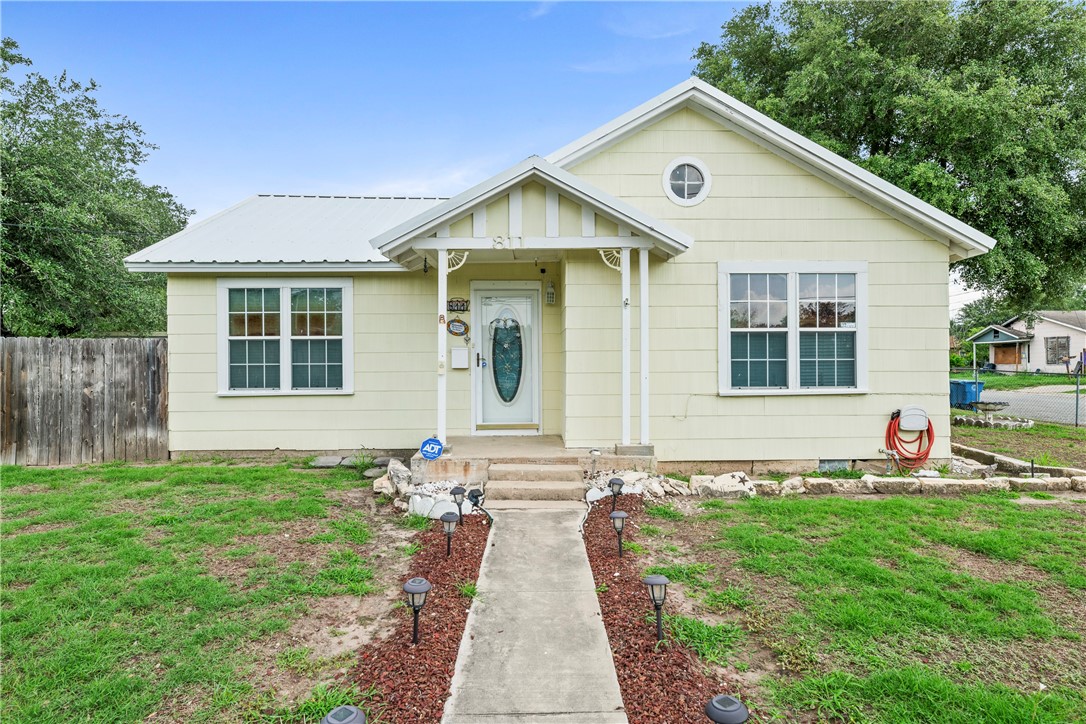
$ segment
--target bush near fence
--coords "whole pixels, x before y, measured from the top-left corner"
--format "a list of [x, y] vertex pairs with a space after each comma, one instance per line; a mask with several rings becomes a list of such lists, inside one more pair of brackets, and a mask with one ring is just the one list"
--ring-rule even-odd
[[56, 338], [4, 338], [0, 340], [0, 462], [7, 464], [40, 465], [64, 465], [118, 460], [137, 461], [168, 458], [167, 396], [167, 341], [163, 338], [64, 339]]

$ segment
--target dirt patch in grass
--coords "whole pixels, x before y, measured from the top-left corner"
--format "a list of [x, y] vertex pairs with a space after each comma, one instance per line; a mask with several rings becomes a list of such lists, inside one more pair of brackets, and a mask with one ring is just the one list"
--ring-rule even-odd
[[67, 522], [53, 522], [51, 523], [39, 523], [33, 524], [20, 528], [5, 535], [4, 538], [24, 535], [46, 533], [71, 527], [71, 524]]
[[1034, 567], [1010, 561], [998, 561], [986, 556], [963, 549], [941, 544], [932, 544], [926, 551], [935, 554], [947, 561], [953, 568], [979, 579], [994, 583], [1027, 581], [1028, 582], [1043, 582], [1049, 580], [1048, 574]]
[[1038, 464], [1086, 469], [1086, 427], [1079, 428], [1051, 425], [1040, 426], [1032, 430], [1009, 430], [956, 426], [952, 427], [951, 438], [953, 442], [1005, 455], [1026, 461], [1037, 460]]
[[424, 577], [433, 587], [419, 616], [420, 640], [417, 645], [411, 643], [412, 619], [410, 608], [402, 606], [394, 609], [388, 619], [388, 636], [363, 647], [345, 676], [348, 682], [356, 684], [363, 690], [375, 687], [378, 691], [374, 711], [385, 724], [405, 724], [417, 722], [436, 722], [441, 719], [471, 601], [457, 591], [456, 585], [465, 581], [476, 581], [490, 529], [484, 516], [465, 516], [455, 535], [453, 556], [445, 556], [446, 541], [439, 522], [433, 520], [429, 529], [420, 533], [415, 540], [422, 548], [410, 560], [407, 573], [403, 574], [390, 594], [402, 598], [399, 587], [407, 578]]

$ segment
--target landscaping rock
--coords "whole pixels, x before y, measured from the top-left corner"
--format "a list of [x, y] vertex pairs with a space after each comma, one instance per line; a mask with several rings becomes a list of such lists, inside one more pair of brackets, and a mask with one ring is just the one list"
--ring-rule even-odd
[[409, 510], [409, 506], [408, 502], [400, 499], [394, 499], [393, 502], [393, 506], [398, 509], [406, 511]]
[[777, 496], [781, 495], [781, 486], [775, 481], [754, 480], [752, 483], [758, 495], [771, 496]]
[[1047, 492], [1056, 491], [1066, 491], [1074, 489], [1070, 478], [1036, 477], [1038, 478], [1011, 478], [1008, 480], [1011, 491], [1030, 492], [1043, 491]]
[[396, 489], [398, 495], [403, 496], [407, 495], [412, 484], [412, 472], [398, 460], [391, 460], [387, 470], [388, 475]]
[[373, 490], [375, 494], [394, 495], [396, 491], [395, 487], [388, 476], [384, 475], [376, 479], [373, 483]]
[[992, 489], [986, 481], [957, 480], [953, 479], [922, 479], [921, 484], [921, 493], [927, 495], [949, 495], [954, 496], [983, 493]]
[[[715, 479], [713, 481], [702, 483], [695, 487], [695, 493], [703, 497], [726, 498], [746, 498], [758, 495], [754, 485], [748, 480], [741, 481], [729, 478], [719, 482]], [[725, 479], [729, 476], [717, 476]]]
[[664, 489], [658, 481], [653, 479], [644, 479], [643, 483], [643, 487], [647, 490], [649, 494], [655, 497], [665, 497], [666, 493]]
[[586, 502], [591, 503], [606, 498], [610, 498], [611, 494], [609, 490], [604, 488], [590, 487], [586, 493]]
[[315, 468], [333, 468], [339, 465], [343, 459], [342, 456], [318, 456], [311, 462], [310, 467]]
[[383, 476], [386, 472], [385, 468], [374, 467], [368, 469], [363, 472], [363, 477], [370, 479], [374, 479]]
[[709, 475], [693, 475], [690, 480], [690, 488], [693, 493], [697, 494], [698, 487], [704, 484], [713, 482], [713, 476]]
[[356, 466], [357, 462], [357, 456], [344, 457], [340, 462], [339, 465], [345, 467], [352, 467]]
[[1086, 492], [1086, 476], [1076, 476], [1071, 478], [1072, 487], [1071, 489], [1078, 492]]
[[803, 478], [803, 486], [808, 494], [836, 494], [840, 495], [871, 494], [875, 492], [874, 487], [870, 480], [862, 479], [805, 478]]
[[618, 476], [627, 484], [643, 481], [649, 477], [647, 473], [635, 471], [627, 471]]
[[683, 482], [675, 479], [665, 478], [666, 483], [676, 492], [674, 494], [686, 496], [691, 494], [690, 488]]
[[780, 492], [781, 496], [790, 495], [806, 494], [806, 490], [803, 483], [803, 477], [797, 476], [785, 480], [780, 485]]
[[872, 475], [871, 483], [875, 491], [881, 494], [916, 494], [921, 492], [922, 487], [920, 481], [914, 478], [879, 478]]
[[750, 478], [746, 473], [740, 472], [734, 472], [726, 474], [719, 475], [712, 479], [715, 484], [731, 483], [746, 483], [750, 482]]
[[385, 467], [387, 468], [392, 460], [403, 463], [400, 460], [386, 456], [374, 458], [373, 465], [376, 467]]

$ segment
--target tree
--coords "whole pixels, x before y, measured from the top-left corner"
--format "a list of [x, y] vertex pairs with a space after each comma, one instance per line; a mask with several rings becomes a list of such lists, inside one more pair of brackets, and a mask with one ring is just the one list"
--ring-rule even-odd
[[145, 334], [165, 329], [165, 280], [162, 274], [131, 274], [123, 268], [122, 258], [183, 228], [190, 213], [166, 189], [141, 182], [136, 169], [156, 147], [146, 141], [139, 125], [123, 116], [107, 113], [98, 107], [95, 82], [81, 84], [63, 75], [51, 80], [31, 71], [18, 86], [10, 76], [13, 66], [31, 64], [11, 38], [5, 38], [0, 46], [0, 122], [2, 129], [0, 156], [0, 306], [3, 333], [30, 336], [101, 336], [113, 334]]
[[995, 251], [957, 265], [966, 284], [983, 289], [1018, 309], [1038, 309], [1065, 298], [1086, 280], [1086, 8], [1074, 0], [890, 2], [785, 0], [784, 4], [747, 6], [723, 25], [720, 44], [703, 43], [695, 52], [697, 76], [998, 240]]

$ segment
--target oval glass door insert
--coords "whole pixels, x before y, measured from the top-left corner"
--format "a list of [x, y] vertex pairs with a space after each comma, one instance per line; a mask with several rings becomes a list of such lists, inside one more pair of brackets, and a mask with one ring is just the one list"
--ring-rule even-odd
[[491, 337], [492, 341], [491, 360], [492, 375], [499, 398], [506, 403], [512, 402], [520, 388], [523, 375], [523, 351], [522, 328], [519, 321], [511, 317], [502, 317], [491, 321]]

